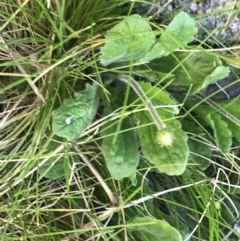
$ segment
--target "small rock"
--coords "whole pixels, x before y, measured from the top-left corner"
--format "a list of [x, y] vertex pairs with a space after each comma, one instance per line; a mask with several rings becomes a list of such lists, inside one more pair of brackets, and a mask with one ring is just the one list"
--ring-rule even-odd
[[[231, 75], [219, 81], [214, 84], [209, 85], [203, 93], [205, 96], [209, 96], [214, 93], [216, 92], [218, 92], [211, 97], [213, 99], [230, 99], [239, 95], [240, 95], [240, 84], [239, 80], [238, 83], [237, 81], [238, 77], [236, 75], [232, 75], [231, 73]], [[225, 87], [228, 86], [229, 84], [229, 87]], [[234, 83], [236, 81], [237, 83]]]
[[144, 3], [144, 4], [139, 3], [136, 8], [139, 13], [145, 15], [143, 16], [148, 16], [156, 14], [161, 17], [165, 15], [168, 16], [170, 15], [175, 16], [177, 12], [182, 11], [186, 12], [192, 16], [197, 20], [197, 26], [199, 30], [198, 34], [196, 35], [196, 39], [201, 40], [205, 40], [208, 42], [215, 43], [216, 39], [222, 43], [230, 43], [235, 42], [240, 40], [240, 12], [239, 1], [233, 0], [201, 0], [197, 1], [189, 0], [150, 0], [148, 4]]

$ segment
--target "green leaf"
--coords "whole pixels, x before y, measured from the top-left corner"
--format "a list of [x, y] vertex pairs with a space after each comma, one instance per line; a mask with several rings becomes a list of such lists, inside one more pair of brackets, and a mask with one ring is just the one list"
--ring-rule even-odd
[[206, 126], [209, 125], [212, 127], [214, 133], [214, 137], [217, 147], [224, 153], [228, 153], [232, 144], [232, 132], [230, 127], [229, 126], [228, 122], [230, 122], [230, 120], [228, 120], [223, 116], [215, 111], [217, 110], [210, 106], [204, 105], [200, 105], [194, 109], [194, 112], [197, 113], [200, 118], [204, 121]]
[[[174, 216], [167, 215], [167, 214], [160, 210], [155, 208], [153, 212], [150, 213], [156, 218], [159, 219], [163, 219], [167, 222], [173, 227], [177, 229], [181, 235], [182, 239], [185, 240], [188, 236], [189, 238], [190, 232], [189, 227], [184, 223], [182, 222]], [[189, 241], [191, 240], [189, 239], [188, 239]]]
[[202, 106], [199, 106], [194, 110], [198, 115], [206, 124], [211, 126], [214, 132], [214, 136], [217, 147], [224, 153], [228, 153], [232, 144], [232, 132], [230, 128], [229, 127], [228, 122], [226, 122], [222, 115], [218, 113], [216, 113], [216, 111], [213, 107], [204, 105], [200, 105]]
[[144, 58], [139, 61], [142, 62], [148, 62], [151, 60], [162, 57], [162, 56], [166, 56], [173, 52], [177, 50], [181, 47], [194, 40], [194, 36], [197, 32], [197, 29], [195, 25], [195, 20], [188, 15], [187, 13], [182, 12], [177, 15], [176, 15], [172, 21], [167, 27], [162, 34], [159, 41], [154, 45], [150, 52], [146, 54]]
[[221, 115], [217, 114], [219, 113], [215, 113], [210, 115], [210, 124], [214, 131], [214, 135], [216, 143], [219, 149], [224, 153], [228, 153], [230, 150], [232, 143], [232, 133], [231, 131], [228, 127], [228, 123], [221, 118]]
[[[157, 87], [152, 86], [148, 83], [139, 82], [139, 84], [151, 102], [155, 104], [155, 106], [161, 106], [156, 110], [162, 120], [168, 120], [165, 122], [167, 129], [163, 131], [158, 131], [156, 125], [152, 124], [153, 121], [148, 111], [139, 112], [135, 113], [137, 123], [141, 125], [138, 129], [138, 134], [143, 153], [149, 162], [153, 163], [159, 171], [164, 172], [169, 175], [179, 175], [183, 173], [186, 167], [188, 159], [189, 151], [187, 143], [187, 136], [185, 132], [181, 130], [181, 126], [180, 122], [172, 117], [179, 112], [178, 108], [175, 106], [176, 102], [165, 92]], [[171, 104], [170, 108], [166, 107]]]
[[217, 67], [221, 65], [221, 61], [214, 55], [204, 52], [177, 52], [172, 55], [158, 59], [156, 59], [147, 65], [154, 71], [158, 71], [162, 73], [169, 73], [174, 74], [175, 77], [173, 83], [171, 84], [185, 86], [189, 86], [197, 84], [201, 85], [204, 79], [214, 71]]
[[60, 137], [56, 136], [56, 135], [51, 138], [47, 136], [51, 136], [51, 132], [49, 130], [46, 134], [46, 136], [44, 138], [44, 143], [48, 143], [46, 148], [48, 153], [50, 154], [46, 154], [51, 156], [43, 165], [38, 168], [38, 173], [46, 178], [53, 180], [61, 178], [65, 176], [66, 172], [66, 161], [62, 153], [57, 155], [53, 155], [52, 152], [59, 147], [60, 144], [61, 146], [62, 141]]
[[[172, 137], [174, 141], [168, 145], [164, 145], [158, 140], [159, 134], [156, 125], [148, 125], [152, 122], [151, 118], [147, 112], [139, 112], [135, 114], [136, 118], [140, 123], [141, 127], [138, 128], [138, 132], [140, 143], [142, 147], [143, 153], [149, 162], [155, 165], [158, 170], [165, 173], [169, 175], [181, 175], [184, 171], [186, 167], [188, 159], [189, 151], [187, 143], [187, 136], [185, 132], [181, 130], [181, 125], [179, 121], [174, 119], [169, 120], [165, 122], [167, 129]], [[163, 109], [158, 109], [158, 112], [162, 119], [169, 119], [172, 115]]]
[[120, 23], [115, 26], [109, 31], [107, 32], [106, 37], [106, 41], [105, 46], [101, 48], [101, 54], [100, 58], [101, 64], [105, 66], [113, 63], [129, 61], [135, 61], [145, 56], [145, 54], [149, 52], [152, 46], [156, 41], [155, 35], [151, 28], [150, 24], [139, 15], [132, 15], [124, 18]]
[[72, 140], [77, 137], [80, 133], [84, 131], [92, 121], [96, 113], [98, 105], [99, 100], [97, 92], [98, 88], [97, 84], [93, 83], [94, 85], [86, 84], [86, 89], [82, 91], [75, 93], [75, 99], [68, 99], [64, 100], [63, 105], [57, 109], [55, 111], [53, 116], [52, 125], [53, 132], [57, 135], [65, 138], [68, 140]]
[[[225, 103], [221, 104], [222, 108], [226, 110], [228, 112], [234, 116], [239, 120], [240, 120], [240, 107], [239, 109], [240, 103], [235, 100], [230, 103]], [[222, 119], [228, 123], [228, 128], [232, 131], [232, 135], [239, 141], [240, 141], [240, 126], [235, 123], [224, 116], [222, 116]]]
[[194, 36], [197, 32], [197, 29], [195, 25], [195, 21], [193, 17], [192, 19], [187, 13], [183, 12], [182, 12], [178, 14], [177, 14], [172, 21], [168, 26], [161, 36], [159, 41], [164, 47], [170, 51], [169, 53], [175, 51], [179, 48], [179, 44], [177, 43], [186, 44], [194, 40]]
[[112, 28], [106, 35], [106, 43], [101, 49], [101, 54], [100, 58], [101, 64], [105, 66], [114, 63], [129, 61], [144, 63], [157, 58], [168, 55], [172, 52], [176, 50], [190, 42], [194, 39], [194, 35], [197, 33], [197, 29], [195, 25], [195, 20], [185, 13], [183, 12], [176, 16], [162, 34], [158, 42], [157, 41], [154, 33], [148, 21], [137, 15], [126, 16], [122, 21]]
[[[105, 158], [106, 164], [109, 171], [114, 179], [119, 180], [123, 179], [125, 177], [130, 177], [134, 183], [135, 176], [137, 167], [139, 163], [139, 159], [138, 142], [136, 132], [133, 130], [127, 130], [133, 128], [133, 124], [131, 118], [127, 117], [122, 120], [121, 127], [121, 131], [125, 131], [120, 133], [116, 133], [117, 125], [112, 122], [109, 122], [102, 127], [101, 135], [103, 138], [102, 147], [102, 151]], [[105, 114], [112, 111], [109, 109], [105, 109]]]
[[145, 217], [135, 217], [132, 222], [130, 222], [127, 226], [127, 230], [136, 234], [137, 237], [144, 237], [144, 240], [153, 241], [159, 240], [170, 241], [182, 241], [182, 238], [180, 234], [176, 229], [171, 226], [164, 220], [157, 220], [147, 216]]
[[160, 89], [159, 87], [153, 86], [149, 83], [142, 82], [138, 82], [138, 83], [151, 101], [157, 106], [164, 106], [164, 109], [169, 112], [170, 112], [173, 114], [177, 114], [179, 113], [179, 109], [177, 105], [177, 102], [173, 99], [170, 96], [166, 91]]
[[205, 77], [203, 82], [199, 84], [194, 85], [191, 90], [192, 93], [196, 93], [203, 89], [205, 89], [208, 85], [216, 82], [228, 76], [230, 72], [230, 71], [229, 67], [223, 66], [218, 66], [213, 72]]
[[66, 171], [65, 170], [65, 162], [64, 158], [60, 157], [62, 158], [57, 159], [57, 157], [53, 158], [51, 158], [40, 167], [38, 169], [39, 174], [43, 175], [46, 178], [53, 180], [61, 178], [65, 175]]

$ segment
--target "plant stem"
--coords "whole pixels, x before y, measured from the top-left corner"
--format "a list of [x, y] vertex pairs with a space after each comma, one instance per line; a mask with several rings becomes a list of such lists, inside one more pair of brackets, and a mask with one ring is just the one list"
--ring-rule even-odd
[[70, 142], [79, 155], [80, 157], [92, 172], [95, 176], [99, 182], [102, 186], [109, 198], [111, 203], [111, 206], [116, 206], [118, 204], [118, 200], [117, 199], [111, 190], [101, 176], [97, 171], [93, 165], [91, 163], [86, 157], [87, 156], [83, 155], [81, 150], [77, 143], [74, 141], [70, 141]]
[[116, 74], [118, 75], [113, 74], [116, 78], [125, 83], [130, 85], [130, 86], [141, 99], [144, 104], [148, 110], [158, 129], [158, 130], [162, 130], [166, 128], [166, 126], [157, 112], [152, 103], [149, 99], [145, 93], [141, 88], [139, 84], [131, 77], [127, 75], [123, 74]]

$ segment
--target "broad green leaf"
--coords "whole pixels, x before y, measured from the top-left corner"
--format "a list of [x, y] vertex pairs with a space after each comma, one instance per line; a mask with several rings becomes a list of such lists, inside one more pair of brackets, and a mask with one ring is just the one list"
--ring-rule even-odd
[[210, 125], [213, 130], [214, 134], [215, 141], [218, 148], [224, 153], [228, 153], [232, 144], [232, 132], [228, 125], [228, 124], [219, 112], [218, 114], [215, 109], [213, 107], [205, 105], [200, 105], [202, 106], [199, 106], [194, 110], [198, 115], [205, 123], [206, 125]]
[[136, 237], [144, 237], [144, 240], [151, 241], [156, 241], [160, 240], [169, 241], [182, 241], [182, 238], [180, 234], [175, 228], [170, 225], [164, 220], [157, 220], [147, 216], [145, 217], [138, 217], [134, 218], [132, 222], [130, 222], [127, 226], [127, 230], [136, 234]]
[[169, 55], [169, 56], [153, 60], [148, 66], [154, 71], [158, 71], [162, 73], [169, 73], [174, 74], [175, 77], [173, 83], [171, 84], [185, 86], [189, 86], [197, 84], [202, 84], [204, 79], [214, 71], [217, 67], [221, 65], [221, 61], [214, 55], [204, 52], [177, 52], [173, 55]]
[[62, 158], [56, 159], [59, 157], [52, 157], [40, 167], [38, 169], [39, 174], [43, 175], [46, 178], [53, 180], [61, 178], [65, 175], [66, 172], [65, 167], [65, 162], [64, 158], [60, 157]]
[[[154, 216], [154, 217], [158, 219], [162, 219], [164, 220], [173, 227], [176, 228], [181, 235], [182, 239], [185, 240], [188, 236], [189, 238], [190, 232], [189, 227], [184, 223], [180, 220], [175, 218], [177, 217], [168, 215], [160, 210], [155, 208], [153, 212], [150, 213]], [[189, 239], [188, 239], [189, 241], [191, 240]]]
[[154, 104], [159, 106], [164, 105], [164, 109], [167, 111], [172, 113], [173, 114], [177, 114], [179, 113], [179, 109], [177, 105], [177, 102], [173, 99], [170, 96], [166, 91], [160, 89], [159, 87], [153, 86], [149, 83], [142, 82], [138, 82], [142, 89], [146, 94], [148, 96], [149, 100], [153, 102]]
[[182, 12], [177, 15], [176, 15], [172, 21], [168, 26], [161, 36], [159, 41], [169, 52], [169, 53], [179, 49], [179, 43], [184, 44], [184, 45], [194, 40], [194, 36], [197, 32], [197, 28], [196, 27], [194, 18], [190, 17], [187, 13], [183, 12]]
[[228, 123], [225, 119], [221, 114], [216, 112], [216, 111], [213, 107], [204, 105], [202, 105], [196, 108], [195, 107], [195, 111], [198, 115], [207, 124], [205, 125], [210, 125], [213, 130], [214, 134], [215, 141], [218, 148], [224, 153], [228, 153], [232, 144], [232, 132], [230, 128], [229, 127]]
[[[240, 103], [235, 100], [230, 103], [225, 103], [221, 104], [222, 108], [226, 110], [228, 112], [234, 116], [239, 120], [240, 120]], [[239, 141], [240, 141], [240, 126], [235, 123], [224, 116], [222, 116], [222, 119], [228, 123], [228, 128], [232, 131], [232, 135]]]
[[167, 27], [162, 34], [159, 40], [153, 47], [149, 53], [147, 53], [145, 57], [140, 60], [142, 63], [151, 61], [151, 60], [162, 57], [162, 56], [166, 56], [173, 52], [177, 50], [181, 47], [194, 40], [194, 36], [197, 32], [197, 29], [195, 25], [195, 20], [188, 15], [187, 13], [182, 12], [177, 15], [176, 15], [172, 21]]
[[[157, 108], [157, 111], [162, 120], [167, 120], [165, 123], [167, 127], [167, 131], [159, 132], [151, 117], [150, 116], [149, 112], [145, 111], [135, 113], [136, 119], [141, 127], [138, 128], [138, 132], [140, 143], [142, 147], [143, 153], [149, 162], [153, 163], [159, 171], [167, 173], [169, 175], [179, 175], [183, 173], [186, 167], [189, 153], [187, 142], [187, 135], [181, 130], [181, 126], [180, 122], [172, 117], [178, 113], [178, 109], [175, 105], [177, 104], [167, 93], [156, 87], [154, 87], [149, 83], [138, 82], [139, 84], [151, 102], [158, 106], [165, 105], [166, 107]], [[171, 108], [168, 108], [167, 105], [171, 105]]]
[[101, 54], [100, 58], [101, 64], [105, 66], [113, 63], [129, 61], [135, 61], [145, 56], [145, 54], [149, 52], [152, 46], [156, 41], [155, 35], [151, 28], [150, 24], [139, 15], [132, 15], [126, 17], [109, 31], [107, 32], [106, 37], [106, 41], [105, 45], [101, 49]]
[[215, 82], [220, 80], [228, 76], [230, 72], [230, 71], [229, 67], [223, 66], [218, 66], [213, 72], [205, 77], [202, 83], [194, 85], [191, 90], [192, 93], [196, 93], [203, 89], [204, 89], [210, 84], [215, 83]]
[[156, 44], [154, 44], [150, 51], [142, 58], [139, 61], [139, 63], [146, 63], [150, 62], [150, 61], [155, 59], [160, 58], [163, 56], [167, 56], [169, 54], [165, 48], [166, 47], [162, 46], [158, 41]]
[[210, 115], [210, 124], [214, 131], [214, 135], [216, 143], [219, 149], [224, 153], [228, 153], [230, 150], [232, 143], [232, 133], [230, 129], [228, 127], [228, 123], [222, 119], [220, 114], [216, 113]]
[[45, 177], [46, 178], [53, 180], [64, 177], [67, 172], [66, 168], [68, 168], [69, 167], [65, 165], [67, 164], [65, 163], [70, 162], [65, 158], [63, 153], [56, 155], [54, 155], [51, 153], [61, 145], [61, 138], [57, 136], [56, 135], [51, 138], [46, 136], [52, 136], [51, 135], [51, 131], [50, 133], [49, 131], [44, 139], [44, 143], [48, 143], [46, 148], [47, 150], [48, 155], [52, 156], [41, 166], [38, 169], [39, 174]]
[[[138, 128], [138, 132], [140, 143], [142, 147], [143, 153], [146, 158], [150, 163], [154, 164], [156, 168], [160, 171], [165, 173], [169, 175], [181, 175], [184, 171], [186, 167], [188, 159], [189, 153], [187, 142], [187, 136], [185, 132], [181, 130], [181, 125], [179, 121], [175, 119], [171, 119], [165, 122], [168, 132], [173, 139], [172, 143], [168, 145], [164, 145], [160, 140], [161, 132], [159, 133], [156, 126], [154, 124], [148, 125], [153, 122], [148, 112], [144, 112], [139, 112], [135, 114], [136, 118], [141, 126]], [[163, 109], [158, 109], [159, 114], [163, 120], [171, 118], [172, 115]]]
[[172, 52], [176, 50], [190, 42], [194, 39], [194, 35], [197, 33], [197, 29], [195, 25], [195, 20], [185, 13], [183, 12], [178, 14], [164, 31], [158, 41], [157, 41], [154, 33], [148, 21], [137, 15], [126, 16], [122, 21], [112, 28], [106, 35], [106, 43], [101, 49], [101, 54], [100, 58], [101, 64], [105, 66], [114, 63], [129, 61], [145, 63], [157, 58], [168, 55]]
[[[121, 132], [116, 134], [117, 124], [110, 122], [104, 125], [101, 132], [101, 136], [103, 137], [102, 147], [102, 151], [105, 158], [106, 164], [109, 171], [114, 179], [119, 180], [123, 179], [125, 177], [129, 177], [133, 182], [135, 177], [137, 167], [139, 163], [139, 158], [138, 143], [137, 136], [134, 130], [127, 130], [133, 128], [133, 124], [131, 118], [127, 117], [122, 120], [121, 127]], [[110, 111], [108, 108], [104, 113], [109, 113]]]
[[64, 100], [63, 105], [57, 109], [55, 111], [53, 116], [52, 125], [53, 132], [57, 135], [65, 138], [68, 140], [72, 140], [78, 136], [82, 132], [83, 132], [92, 121], [96, 113], [98, 105], [99, 98], [97, 92], [98, 88], [97, 84], [93, 83], [93, 85], [86, 84], [86, 89], [82, 91], [75, 93], [75, 99], [68, 99]]

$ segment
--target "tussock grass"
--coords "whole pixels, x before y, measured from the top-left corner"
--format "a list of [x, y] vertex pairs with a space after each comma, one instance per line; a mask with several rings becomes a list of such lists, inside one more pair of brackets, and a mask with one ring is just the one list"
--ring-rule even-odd
[[[118, 181], [112, 179], [104, 163], [99, 142], [98, 129], [106, 119], [99, 115], [95, 122], [77, 141], [81, 148], [81, 159], [71, 144], [55, 140], [59, 144], [56, 149], [48, 151], [48, 145], [54, 138], [51, 128], [51, 117], [54, 110], [62, 103], [65, 98], [70, 97], [87, 82], [99, 81], [104, 96], [108, 96], [100, 74], [107, 70], [98, 65], [99, 48], [104, 42], [103, 33], [117, 23], [122, 15], [127, 15], [134, 6], [134, 2], [114, 0], [79, 1], [75, 0], [67, 1], [37, 0], [33, 1], [3, 0], [0, 4], [0, 65], [1, 71], [0, 94], [0, 220], [1, 240], [65, 240], [134, 240], [126, 230], [127, 221], [137, 213], [148, 214], [160, 219], [164, 219], [163, 212], [175, 217], [177, 223], [184, 222], [193, 234], [192, 240], [224, 240], [225, 235], [235, 231], [227, 220], [222, 219], [218, 204], [237, 220], [239, 216], [239, 160], [238, 153], [233, 151], [224, 156], [223, 163], [218, 163], [219, 158], [212, 160], [211, 176], [191, 166], [185, 174], [179, 177], [169, 177], [163, 174], [156, 174], [154, 166], [150, 166], [144, 162], [139, 168], [138, 186], [134, 187], [128, 180]], [[64, 157], [65, 177], [54, 181], [41, 177], [37, 168], [55, 156], [57, 161], [60, 157]], [[102, 184], [83, 159], [91, 163], [104, 182], [122, 205], [115, 207], [110, 206], [109, 196], [104, 189]], [[119, 110], [114, 118], [118, 121], [126, 112]], [[194, 137], [215, 149], [217, 148], [203, 138]], [[113, 71], [119, 72], [126, 67], [114, 68]], [[152, 202], [153, 193], [157, 194], [154, 200], [155, 206]], [[229, 57], [229, 62], [235, 62]], [[144, 240], [140, 236], [138, 240]]]

